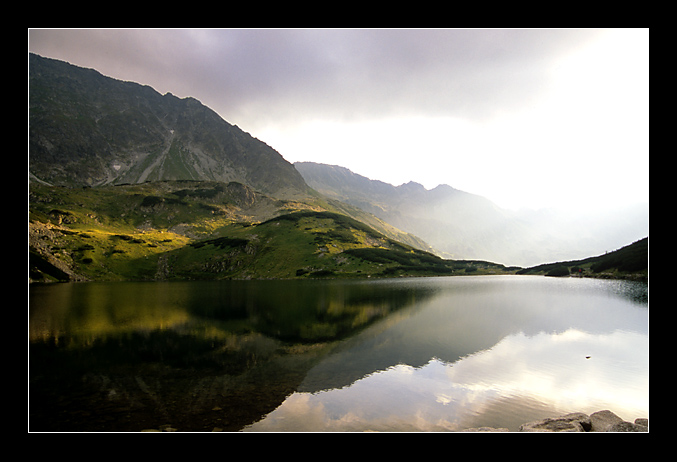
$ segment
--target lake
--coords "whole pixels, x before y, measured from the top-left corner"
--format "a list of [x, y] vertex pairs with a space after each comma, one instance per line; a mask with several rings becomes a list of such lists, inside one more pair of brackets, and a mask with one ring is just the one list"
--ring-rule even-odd
[[503, 427], [515, 432], [522, 423], [572, 412], [592, 413], [607, 408], [626, 420], [649, 416], [648, 285], [640, 282], [531, 276], [465, 276], [366, 280], [309, 280], [137, 282], [30, 285], [29, 292], [29, 432], [134, 431], [144, 430], [293, 432], [350, 431], [455, 431], [479, 426]]

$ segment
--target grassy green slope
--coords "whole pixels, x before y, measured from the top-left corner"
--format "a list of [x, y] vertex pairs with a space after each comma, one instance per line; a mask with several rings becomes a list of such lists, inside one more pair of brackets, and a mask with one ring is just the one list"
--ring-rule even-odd
[[486, 262], [461, 262], [444, 260], [432, 254], [398, 242], [347, 216], [330, 212], [302, 211], [280, 216], [253, 226], [234, 224], [224, 229], [225, 237], [195, 242], [168, 255], [171, 277], [208, 279], [228, 277], [247, 278], [302, 278], [333, 277], [338, 278], [403, 276], [408, 275], [445, 275], [484, 272], [504, 272], [509, 271], [501, 265], [497, 265]]
[[510, 271], [502, 266], [483, 262], [451, 262], [399, 242], [346, 215], [327, 211], [320, 200], [314, 204], [270, 199], [238, 183], [176, 181], [98, 188], [73, 189], [30, 185], [30, 280], [162, 280], [185, 279], [349, 277], [454, 274]]
[[236, 222], [252, 223], [286, 211], [311, 208], [315, 205], [273, 199], [238, 183], [182, 181], [168, 181], [133, 185], [111, 186], [95, 188], [63, 188], [31, 183], [29, 191], [29, 228], [30, 276], [32, 280], [144, 280], [162, 278], [166, 267], [163, 255], [181, 248], [196, 240], [223, 236], [221, 231]]

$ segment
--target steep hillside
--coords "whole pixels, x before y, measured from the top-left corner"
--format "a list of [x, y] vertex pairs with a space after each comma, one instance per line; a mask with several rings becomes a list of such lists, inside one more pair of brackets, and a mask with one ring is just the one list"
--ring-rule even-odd
[[29, 58], [29, 172], [33, 176], [52, 185], [91, 186], [166, 180], [205, 180], [243, 183], [274, 197], [283, 198], [302, 197], [308, 194], [308, 187], [296, 169], [271, 147], [225, 121], [213, 111], [193, 98], [180, 99], [169, 93], [161, 95], [150, 87], [105, 77], [95, 70], [77, 67], [67, 63], [31, 54]]
[[648, 238], [645, 238], [606, 254], [579, 260], [550, 263], [520, 270], [515, 274], [557, 276], [573, 276], [607, 278], [637, 279], [642, 280], [648, 279]]
[[62, 188], [33, 184], [30, 189], [30, 278], [34, 281], [67, 280], [161, 280], [184, 279], [348, 277], [419, 275], [503, 273], [517, 270], [485, 262], [462, 262], [448, 261], [394, 240], [359, 221], [340, 213], [326, 211], [321, 205], [273, 199], [239, 183], [168, 181], [142, 184], [88, 188]]

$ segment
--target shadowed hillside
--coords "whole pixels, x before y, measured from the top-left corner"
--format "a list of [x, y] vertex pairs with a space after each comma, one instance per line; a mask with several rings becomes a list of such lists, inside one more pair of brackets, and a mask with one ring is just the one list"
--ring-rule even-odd
[[649, 261], [648, 248], [648, 238], [645, 238], [614, 251], [601, 255], [580, 260], [550, 263], [520, 270], [516, 274], [556, 276], [574, 276], [608, 278], [637, 279], [648, 280], [648, 265]]
[[76, 67], [67, 63], [31, 54], [29, 62], [29, 172], [35, 177], [53, 185], [90, 186], [168, 180], [202, 180], [243, 183], [272, 196], [281, 198], [302, 197], [308, 194], [308, 187], [295, 168], [271, 147], [223, 120], [219, 115], [193, 98], [180, 99], [169, 93], [161, 95], [150, 87], [105, 77], [95, 70]]

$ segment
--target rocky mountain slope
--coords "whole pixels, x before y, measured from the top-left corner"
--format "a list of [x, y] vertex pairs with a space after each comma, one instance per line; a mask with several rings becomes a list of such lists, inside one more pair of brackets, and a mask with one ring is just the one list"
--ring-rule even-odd
[[308, 194], [308, 187], [296, 169], [271, 147], [225, 121], [213, 111], [193, 98], [180, 99], [169, 93], [161, 95], [150, 87], [105, 77], [95, 70], [82, 68], [63, 62], [30, 54], [29, 61], [29, 171], [33, 177], [53, 185], [92, 186], [166, 180], [202, 180], [243, 183], [272, 196], [281, 198], [302, 197]]
[[[425, 242], [354, 206], [326, 198], [309, 187], [295, 168], [271, 147], [229, 123], [195, 99], [161, 95], [148, 86], [107, 78], [98, 72], [31, 54], [29, 58], [29, 222], [30, 274], [31, 280], [97, 280], [191, 278], [194, 271], [205, 277], [295, 277], [297, 269], [304, 275], [312, 271], [288, 267], [294, 255], [304, 251], [271, 235], [266, 244], [275, 241], [279, 247], [267, 245], [264, 253], [245, 251], [245, 265], [224, 273], [220, 265], [209, 261], [222, 259], [223, 245], [200, 245], [195, 242], [239, 242], [257, 240], [249, 235], [238, 237], [243, 229], [260, 225], [275, 217], [300, 211], [340, 213], [353, 223], [380, 235], [384, 242], [397, 242], [414, 252], [429, 247]], [[295, 230], [296, 243], [314, 238], [307, 229]], [[273, 269], [259, 260], [269, 253], [280, 256]], [[338, 249], [341, 243], [329, 240], [324, 245]], [[180, 255], [183, 267], [169, 264]], [[351, 241], [351, 248], [361, 246]]]

